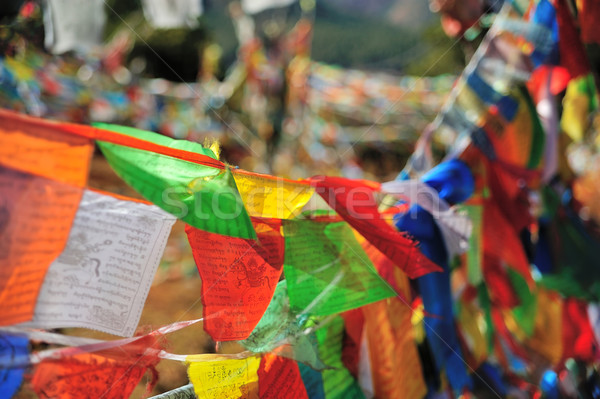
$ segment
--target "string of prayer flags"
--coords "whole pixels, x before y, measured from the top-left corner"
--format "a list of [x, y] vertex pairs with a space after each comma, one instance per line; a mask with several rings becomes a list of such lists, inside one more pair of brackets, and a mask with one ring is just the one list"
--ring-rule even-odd
[[282, 272], [284, 247], [284, 240], [280, 233], [281, 221], [277, 219], [262, 219], [254, 218], [253, 222], [258, 240], [229, 237], [186, 226], [186, 230], [194, 258], [202, 280], [202, 291], [201, 296], [205, 318], [204, 329], [215, 341], [242, 340], [248, 338], [268, 307]]
[[258, 323], [248, 338], [240, 342], [245, 348], [255, 353], [263, 353], [270, 352], [309, 365], [311, 369], [322, 370], [325, 366], [319, 357], [316, 338], [310, 328], [318, 324], [318, 318], [309, 315], [291, 312], [287, 290], [287, 281], [283, 280], [277, 284], [272, 300]]
[[[534, 58], [545, 61], [555, 48], [552, 33], [545, 20], [526, 22], [515, 16], [514, 3], [507, 2], [503, 5], [485, 39], [472, 58], [438, 117], [419, 141], [416, 152], [409, 164], [417, 172], [425, 172], [421, 166], [432, 163], [431, 146], [434, 137], [446, 145], [449, 157], [457, 157], [472, 143], [482, 151], [490, 160], [502, 162], [503, 167], [513, 170], [523, 168], [536, 168], [540, 162], [544, 136], [528, 96], [518, 85], [527, 82], [534, 67]], [[517, 160], [512, 159], [512, 150], [516, 150]], [[507, 129], [509, 134], [502, 134]], [[527, 144], [522, 146], [524, 140]], [[507, 161], [518, 162], [514, 164]]]
[[29, 321], [33, 315], [36, 299], [48, 267], [64, 248], [87, 178], [93, 146], [91, 140], [66, 134], [60, 131], [60, 124], [43, 126], [28, 123], [7, 112], [0, 112], [0, 242], [0, 300], [3, 305], [0, 315], [0, 326]]
[[38, 297], [33, 318], [26, 326], [39, 328], [80, 327], [94, 329], [121, 336], [132, 336], [136, 330], [146, 297], [162, 255], [172, 226], [176, 219], [156, 206], [134, 201], [128, 201], [89, 190], [85, 190], [73, 222], [65, 248], [58, 258], [50, 265]]
[[355, 239], [352, 231], [345, 222], [326, 223], [310, 220], [283, 220], [283, 232], [285, 239], [285, 256], [284, 267], [291, 308], [299, 312], [325, 316], [356, 308], [395, 295], [394, 291], [379, 276], [364, 251]]
[[88, 354], [95, 353], [105, 356], [119, 358], [123, 356], [130, 358], [142, 354], [157, 355], [160, 359], [185, 360], [185, 355], [178, 355], [169, 353], [161, 349], [165, 339], [164, 335], [172, 333], [203, 321], [205, 319], [194, 319], [175, 322], [161, 327], [145, 335], [106, 341], [92, 338], [78, 337], [18, 326], [10, 327], [4, 327], [0, 330], [4, 332], [24, 335], [32, 341], [37, 341], [55, 345], [62, 345], [67, 347], [48, 349], [32, 353], [29, 358], [29, 364], [38, 364], [47, 359], [69, 358], [81, 354]]
[[5, 398], [10, 398], [14, 396], [22, 383], [28, 361], [29, 353], [29, 340], [25, 336], [0, 333], [0, 397]]
[[259, 397], [259, 381], [258, 372], [261, 362], [260, 356], [253, 356], [242, 358], [237, 358], [233, 356], [217, 355], [193, 355], [187, 357], [188, 373], [189, 379], [193, 385], [197, 397], [202, 398], [212, 398], [235, 399], [240, 398], [251, 399]]
[[[478, 96], [491, 97], [488, 93], [473, 93], [470, 86], [464, 85], [458, 94], [456, 103], [452, 105], [463, 111], [467, 110], [478, 109], [480, 113], [466, 130], [470, 132], [471, 141], [488, 159], [508, 166], [533, 169], [537, 167], [541, 160], [544, 143], [544, 134], [532, 101], [527, 91], [521, 88], [516, 88], [507, 94], [502, 95], [495, 93], [501, 98], [494, 98], [495, 103], [483, 104]], [[485, 83], [476, 70], [473, 74], [466, 77], [468, 83], [473, 80], [472, 76], [477, 76], [478, 85]], [[501, 108], [505, 99], [511, 99], [510, 111]]]
[[[233, 177], [247, 211], [251, 216], [267, 218], [287, 219], [293, 216], [306, 204], [313, 194], [314, 190], [309, 184], [247, 172], [236, 171]], [[134, 128], [102, 123], [94, 123], [96, 127], [146, 141], [158, 145], [204, 155], [218, 159], [212, 150], [194, 142], [185, 140], [175, 140], [162, 135]]]
[[466, 84], [486, 106], [496, 106], [500, 115], [508, 122], [512, 121], [516, 116], [519, 105], [517, 101], [513, 97], [499, 93], [480, 76], [477, 71], [473, 71], [472, 73], [466, 76]]
[[318, 176], [310, 179], [311, 184], [315, 186], [318, 194], [351, 226], [382, 252], [392, 259], [410, 278], [415, 278], [441, 269], [420, 253], [416, 244], [401, 233], [393, 229], [382, 217], [378, 210], [374, 192], [378, 188], [375, 184], [364, 181], [354, 180], [336, 177]]
[[98, 144], [106, 158], [118, 175], [148, 200], [192, 226], [209, 232], [241, 238], [256, 239], [256, 234], [238, 191], [229, 168], [222, 170], [151, 152], [106, 142], [99, 141]]

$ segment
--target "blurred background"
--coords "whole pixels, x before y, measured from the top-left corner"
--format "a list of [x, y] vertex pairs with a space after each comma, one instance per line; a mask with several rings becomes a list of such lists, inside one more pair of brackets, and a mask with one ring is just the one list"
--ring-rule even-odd
[[[221, 160], [248, 170], [296, 179], [321, 174], [382, 181], [394, 180], [413, 152], [416, 139], [440, 111], [457, 78], [479, 45], [502, 1], [346, 0], [182, 0], [175, 2], [148, 0], [1, 0], [0, 23], [0, 106], [36, 116], [79, 123], [108, 122], [158, 132], [173, 138], [207, 143], [220, 142]], [[176, 320], [202, 318], [200, 295], [201, 283], [181, 221], [175, 224], [139, 324], [148, 331]], [[198, 324], [171, 335], [169, 351], [175, 353], [237, 352], [233, 344], [217, 347]], [[99, 152], [94, 155], [89, 186], [140, 199], [139, 195], [118, 178]], [[162, 361], [158, 367], [160, 377], [153, 393], [164, 392], [188, 383], [185, 366], [176, 362]], [[595, 185], [600, 167], [579, 182], [579, 197], [592, 206], [592, 214], [600, 214]], [[113, 336], [82, 329], [69, 329], [70, 334], [107, 339]], [[25, 384], [18, 397], [35, 397]], [[600, 51], [592, 49], [590, 59], [598, 62]], [[132, 396], [142, 396], [143, 385]]]

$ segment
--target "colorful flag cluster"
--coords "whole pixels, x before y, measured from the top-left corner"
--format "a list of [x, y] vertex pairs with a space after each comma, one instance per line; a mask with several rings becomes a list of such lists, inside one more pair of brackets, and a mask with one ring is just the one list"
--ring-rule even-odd
[[[204, 328], [216, 341], [241, 341], [259, 353], [271, 351], [284, 357], [251, 357], [238, 361], [251, 371], [240, 372], [237, 359], [225, 372], [239, 379], [230, 386], [196, 371], [209, 364], [203, 361], [198, 367], [190, 357], [190, 379], [210, 378], [219, 394], [248, 385], [246, 378], [271, 378], [284, 370], [296, 379], [289, 392], [305, 391], [295, 359], [302, 359], [329, 376], [328, 368], [342, 363], [342, 353], [332, 349], [342, 345], [344, 325], [338, 314], [398, 295], [381, 276], [358, 240], [366, 240], [389, 255], [394, 266], [414, 277], [440, 269], [418, 252], [418, 247], [387, 224], [379, 213], [374, 197], [380, 186], [342, 179], [316, 178], [309, 181], [294, 181], [232, 169], [218, 160], [210, 148], [131, 128], [100, 124], [94, 127], [46, 121], [0, 110], [1, 122], [3, 215], [3, 300], [2, 324], [6, 331], [31, 334], [33, 328], [85, 327], [128, 337], [135, 333], [142, 308], [175, 217], [187, 223], [187, 233], [203, 284], [201, 295], [205, 317]], [[159, 346], [138, 347], [125, 357], [86, 347], [50, 355], [34, 354], [20, 363], [9, 362], [7, 369], [27, 367], [36, 358], [32, 386], [42, 396], [73, 395], [93, 378], [99, 393], [103, 385], [109, 396], [131, 391], [148, 369], [152, 370], [160, 354]], [[153, 204], [96, 191], [86, 187], [94, 141], [117, 173]], [[322, 202], [319, 210], [301, 212], [317, 190], [348, 222], [334, 216], [334, 210]], [[274, 334], [265, 317], [275, 318], [279, 329], [282, 315], [290, 322], [285, 329]], [[350, 389], [360, 392], [356, 382], [344, 388], [325, 379], [325, 392]], [[356, 188], [358, 197], [329, 198], [329, 189], [336, 193]], [[329, 327], [336, 320], [334, 336], [315, 326]], [[377, 230], [362, 221], [361, 216], [379, 223]], [[131, 343], [141, 343], [145, 338], [133, 339], [118, 347], [124, 350]], [[347, 371], [330, 375], [345, 380], [352, 375]], [[280, 294], [275, 293], [283, 272], [286, 278]], [[217, 358], [219, 371], [227, 365]]]
[[[507, 396], [542, 397], [595, 397], [600, 377], [593, 367], [599, 360], [600, 318], [595, 226], [574, 195], [563, 158], [562, 136], [580, 143], [590, 134], [588, 115], [598, 104], [576, 24], [565, 2], [540, 0], [526, 10], [507, 1], [435, 123], [425, 131], [410, 164], [398, 181], [383, 184], [321, 175], [297, 181], [252, 173], [224, 164], [211, 149], [128, 127], [100, 124], [93, 127], [47, 121], [0, 110], [0, 296], [3, 306], [0, 316], [0, 391], [13, 396], [24, 377], [41, 397], [127, 397], [149, 370], [153, 387], [158, 359], [185, 362], [196, 396], [218, 398], [340, 398], [385, 397], [394, 398]], [[175, 218], [183, 221], [202, 282], [203, 328], [216, 341], [236, 341], [246, 349], [239, 354], [168, 354], [165, 334], [201, 321], [178, 322], [145, 335], [134, 336], [148, 288]], [[95, 142], [118, 175], [149, 202], [93, 191], [86, 183]], [[36, 329], [72, 326], [96, 329], [127, 337], [116, 341], [78, 339]], [[438, 139], [447, 145], [448, 158], [432, 168], [431, 142]], [[29, 353], [29, 339], [69, 346]], [[594, 41], [588, 19], [580, 16], [584, 41]], [[555, 95], [566, 90], [561, 114]], [[582, 1], [588, 11], [596, 8]]]

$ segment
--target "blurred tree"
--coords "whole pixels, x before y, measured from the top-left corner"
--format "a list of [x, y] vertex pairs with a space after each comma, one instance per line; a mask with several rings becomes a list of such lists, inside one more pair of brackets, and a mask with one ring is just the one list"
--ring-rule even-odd
[[135, 44], [128, 57], [130, 61], [135, 58], [142, 58], [145, 62], [145, 69], [143, 75], [150, 77], [157, 77], [179, 82], [183, 80], [188, 82], [196, 81], [201, 67], [200, 61], [202, 52], [207, 43], [207, 33], [202, 23], [196, 28], [157, 29], [152, 27], [144, 18], [140, 0], [106, 0], [107, 8], [107, 23], [105, 31], [106, 37], [111, 37], [118, 29], [130, 29], [134, 31]]
[[436, 76], [447, 73], [456, 74], [460, 73], [465, 66], [465, 55], [461, 45], [456, 41], [447, 36], [438, 22], [426, 30], [423, 34], [420, 42], [420, 46], [412, 53], [407, 53], [407, 64], [405, 70], [407, 74], [421, 76]]
[[329, 6], [325, 3], [317, 3], [312, 55], [315, 60], [339, 65], [345, 67], [394, 70], [399, 73], [404, 67], [403, 54], [410, 49], [418, 44], [420, 39], [419, 35], [412, 30], [393, 25], [380, 19], [347, 13]]
[[14, 18], [18, 13], [24, 1], [25, 0], [3, 0], [0, 9], [0, 20], [4, 23], [5, 19]]
[[130, 59], [141, 57], [146, 61], [145, 75], [152, 77], [158, 77], [178, 82], [182, 81], [191, 82], [196, 81], [201, 67], [200, 59], [202, 51], [207, 44], [207, 36], [204, 28], [201, 26], [194, 29], [179, 28], [175, 29], [152, 29], [140, 38], [138, 37], [129, 56]]

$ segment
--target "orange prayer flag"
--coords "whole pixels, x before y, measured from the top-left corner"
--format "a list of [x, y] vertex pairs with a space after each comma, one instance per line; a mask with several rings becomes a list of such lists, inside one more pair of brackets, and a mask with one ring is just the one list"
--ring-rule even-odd
[[390, 298], [390, 299], [365, 306], [363, 310], [365, 317], [366, 336], [368, 341], [371, 364], [373, 383], [376, 397], [403, 398], [419, 398], [424, 396], [427, 391], [423, 376], [418, 352], [414, 337], [411, 321], [412, 309], [399, 298]]
[[0, 313], [0, 326], [29, 321], [33, 316], [37, 297], [48, 267], [56, 259], [63, 249], [68, 237], [70, 228], [82, 196], [82, 189], [74, 186], [20, 172], [0, 166], [0, 302], [2, 306]]
[[8, 112], [0, 112], [0, 301], [3, 305], [0, 314], [0, 326], [28, 321], [32, 318], [37, 296], [47, 270], [52, 261], [58, 256], [64, 247], [87, 180], [93, 146], [90, 139], [71, 135], [62, 131], [59, 123], [42, 126]]
[[404, 398], [416, 398], [423, 397], [427, 391], [423, 376], [413, 328], [411, 321], [413, 311], [410, 305], [410, 286], [408, 277], [401, 270], [394, 266], [392, 261], [371, 244], [363, 242], [363, 247], [379, 273], [385, 275], [387, 280], [398, 293], [397, 297], [370, 304], [362, 308], [365, 321], [365, 336], [368, 343], [375, 397]]
[[61, 123], [56, 123], [45, 126], [20, 117], [16, 114], [0, 112], [0, 165], [38, 176], [44, 177], [79, 187], [85, 187], [87, 180], [90, 161], [93, 150], [92, 141], [88, 138], [67, 133], [61, 130]]
[[527, 346], [536, 352], [541, 354], [554, 365], [558, 364], [563, 354], [563, 336], [562, 329], [563, 301], [558, 293], [539, 288], [538, 294], [538, 311], [536, 315], [534, 331], [533, 336], [526, 341]]

